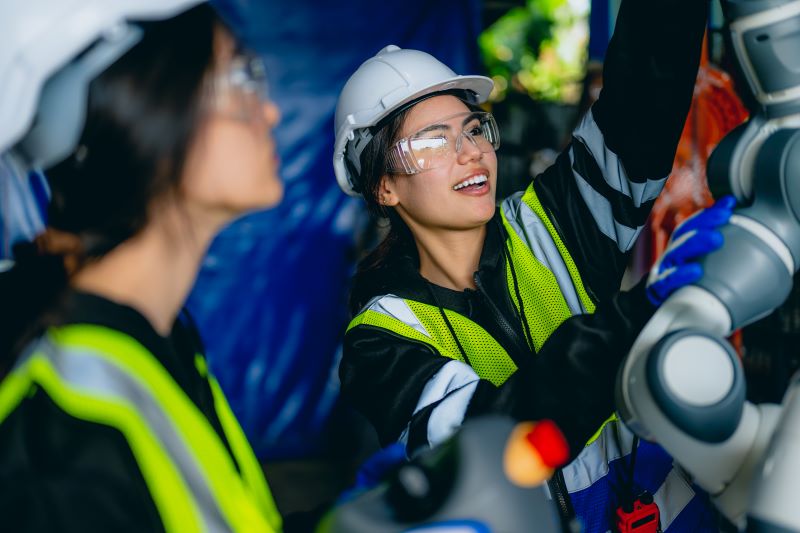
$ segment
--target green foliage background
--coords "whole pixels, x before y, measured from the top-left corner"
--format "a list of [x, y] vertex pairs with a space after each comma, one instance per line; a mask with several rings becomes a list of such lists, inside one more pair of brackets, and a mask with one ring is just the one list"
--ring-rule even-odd
[[528, 0], [526, 6], [512, 9], [483, 32], [479, 38], [479, 44], [485, 65], [495, 82], [495, 89], [490, 97], [494, 101], [502, 100], [510, 89], [525, 93], [538, 100], [572, 104], [577, 103], [580, 97], [587, 56], [589, 0]]

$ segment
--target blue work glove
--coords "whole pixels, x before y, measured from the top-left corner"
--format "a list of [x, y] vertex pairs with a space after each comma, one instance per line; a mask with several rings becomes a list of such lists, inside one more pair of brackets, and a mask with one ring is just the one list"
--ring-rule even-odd
[[729, 221], [737, 202], [733, 196], [725, 196], [710, 207], [700, 211], [685, 221], [675, 229], [664, 253], [652, 268], [648, 277], [646, 291], [648, 298], [654, 305], [659, 306], [675, 291], [700, 279], [704, 273], [702, 267], [696, 260], [720, 248], [723, 243], [723, 236], [718, 229]]
[[405, 445], [399, 442], [388, 446], [370, 456], [362, 465], [357, 473], [354, 486], [349, 489], [342, 494], [339, 499], [339, 503], [346, 501], [359, 494], [376, 486], [380, 483], [392, 472], [398, 468], [407, 461]]

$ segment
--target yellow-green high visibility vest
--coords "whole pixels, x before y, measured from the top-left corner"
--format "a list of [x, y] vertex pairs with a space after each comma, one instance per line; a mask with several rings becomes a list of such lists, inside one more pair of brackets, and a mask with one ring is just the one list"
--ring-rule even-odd
[[197, 368], [209, 381], [220, 421], [236, 462], [206, 418], [152, 354], [133, 338], [115, 330], [93, 325], [71, 325], [51, 329], [27, 351], [0, 386], [0, 424], [35, 387], [41, 387], [65, 413], [79, 419], [115, 428], [121, 432], [129, 444], [167, 532], [222, 531], [279, 533], [282, 524], [259, 463], [215, 379], [209, 375], [203, 358], [197, 355]]
[[[561, 323], [572, 315], [594, 312], [595, 306], [587, 292], [574, 262], [539, 200], [531, 184], [524, 192], [519, 192], [504, 200], [500, 206], [502, 219], [508, 237], [506, 243], [516, 274], [526, 320], [530, 329], [534, 349], [539, 350], [546, 340]], [[389, 294], [374, 299], [349, 323], [348, 330], [361, 324], [382, 328], [406, 338], [430, 345], [444, 357], [465, 362], [455, 340], [441, 315], [438, 307]], [[469, 359], [469, 363], [479, 377], [500, 386], [517, 370], [516, 364], [501, 345], [478, 324], [454, 311], [443, 309]], [[608, 462], [621, 456], [617, 444], [616, 433], [628, 431], [618, 427], [616, 414], [610, 414], [575, 460], [562, 469], [570, 493], [589, 487], [606, 474]], [[510, 264], [506, 259], [506, 274], [508, 290], [516, 309], [520, 312]]]
[[[573, 314], [594, 312], [595, 306], [587, 293], [574, 262], [543, 208], [532, 186], [508, 198], [500, 206], [503, 224], [508, 235], [506, 244], [513, 266], [506, 260], [506, 279], [509, 293], [519, 313], [521, 308], [514, 285], [512, 267], [516, 274], [520, 296], [523, 300], [524, 318], [529, 326], [534, 350], [539, 350], [545, 341], [562, 322]], [[401, 336], [430, 345], [443, 356], [464, 362], [455, 340], [436, 306], [388, 294], [373, 300], [349, 323], [348, 330], [362, 324], [383, 328]], [[497, 341], [479, 325], [468, 318], [445, 308], [445, 313], [469, 358], [469, 363], [479, 376], [499, 386], [517, 369], [512, 359]]]

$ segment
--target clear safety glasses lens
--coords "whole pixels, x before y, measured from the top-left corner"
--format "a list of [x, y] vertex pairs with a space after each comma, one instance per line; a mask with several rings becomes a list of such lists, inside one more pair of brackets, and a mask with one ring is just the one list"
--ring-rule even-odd
[[499, 135], [497, 125], [492, 115], [487, 112], [464, 112], [441, 119], [421, 129], [417, 133], [396, 142], [387, 155], [387, 170], [394, 173], [413, 174], [432, 169], [449, 164], [456, 155], [464, 149], [466, 142], [484, 154], [496, 150], [499, 146]]
[[234, 57], [231, 61], [226, 72], [220, 74], [215, 77], [212, 91], [213, 109], [233, 118], [245, 120], [257, 120], [263, 117], [263, 105], [268, 101], [269, 93], [264, 64], [259, 57], [249, 54], [244, 54]]
[[246, 93], [255, 95], [266, 101], [269, 96], [268, 91], [268, 87], [265, 67], [261, 58], [249, 54], [235, 57], [231, 62], [227, 76], [227, 80], [229, 87]]

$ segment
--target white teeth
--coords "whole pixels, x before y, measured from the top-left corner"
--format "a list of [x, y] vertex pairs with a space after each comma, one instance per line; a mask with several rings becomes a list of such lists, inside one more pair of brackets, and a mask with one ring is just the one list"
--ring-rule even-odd
[[488, 177], [485, 175], [476, 175], [457, 184], [457, 185], [453, 186], [453, 190], [457, 190], [461, 189], [470, 185], [479, 184], [483, 183], [488, 181]]

